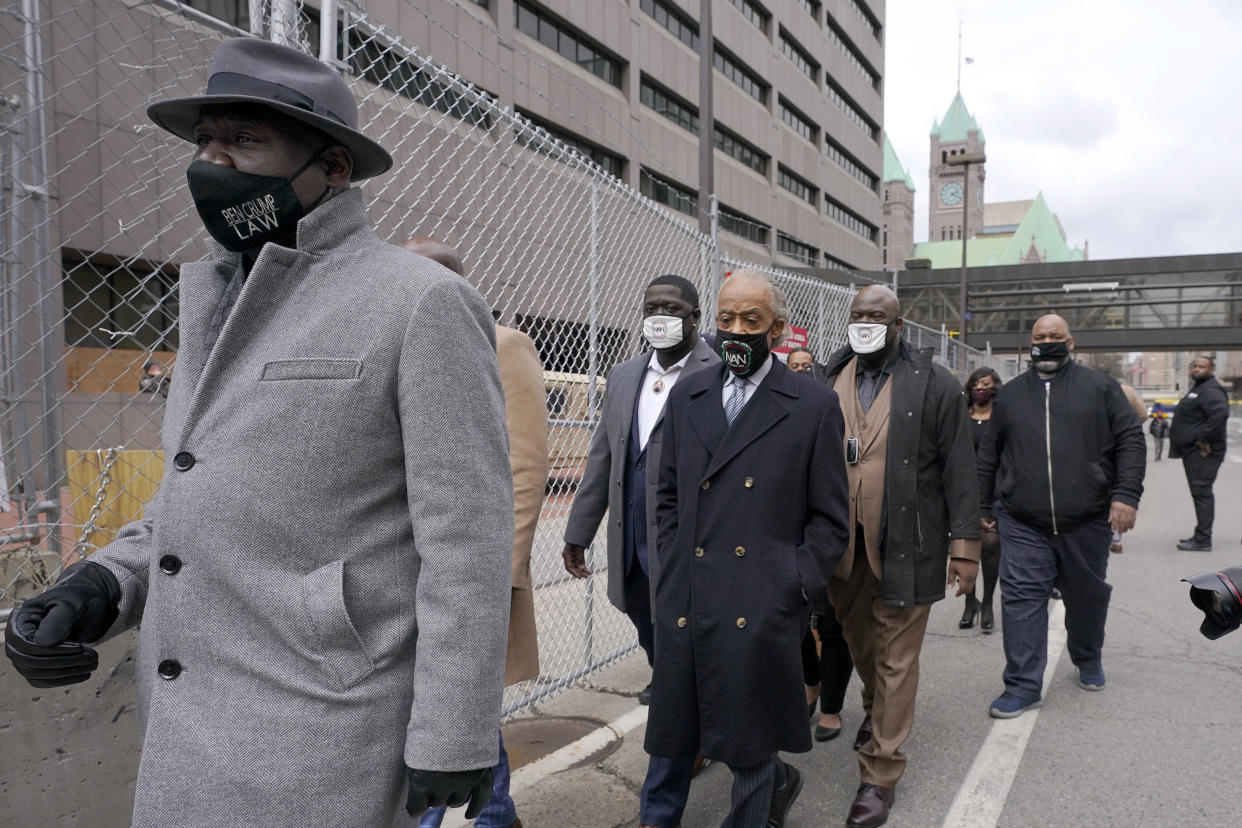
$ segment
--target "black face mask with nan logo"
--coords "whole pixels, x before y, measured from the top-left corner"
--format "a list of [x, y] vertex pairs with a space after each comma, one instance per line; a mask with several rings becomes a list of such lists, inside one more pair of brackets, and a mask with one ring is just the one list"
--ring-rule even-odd
[[716, 333], [718, 347], [722, 360], [728, 369], [736, 375], [745, 378], [756, 372], [768, 360], [770, 353], [769, 335], [771, 331], [770, 327], [766, 332], [747, 334], [737, 334], [718, 329]]
[[292, 186], [292, 182], [310, 166], [329, 145], [315, 152], [299, 170], [288, 178], [247, 173], [225, 165], [199, 160], [193, 161], [187, 171], [187, 180], [194, 203], [207, 230], [216, 241], [231, 252], [240, 253], [259, 250], [266, 242], [289, 238], [295, 231], [297, 222], [326, 197], [330, 187], [308, 209], [303, 207]]

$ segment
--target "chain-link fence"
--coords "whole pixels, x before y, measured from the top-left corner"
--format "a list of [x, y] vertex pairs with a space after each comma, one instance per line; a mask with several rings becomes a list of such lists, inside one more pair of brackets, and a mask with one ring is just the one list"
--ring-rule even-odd
[[[444, 240], [460, 250], [472, 281], [496, 311], [498, 321], [531, 335], [545, 367], [551, 449], [549, 488], [532, 559], [542, 666], [541, 678], [510, 689], [505, 701], [510, 712], [577, 680], [636, 646], [632, 626], [605, 600], [606, 557], [596, 543], [591, 579], [575, 582], [564, 572], [559, 552], [569, 506], [582, 473], [610, 367], [639, 352], [639, 298], [653, 274], [680, 272], [711, 296], [716, 274], [748, 263], [722, 259], [716, 241], [621, 183], [577, 151], [515, 114], [370, 18], [361, 4], [325, 2], [319, 9], [283, 0], [197, 2], [200, 11], [170, 0], [23, 0], [0, 17], [0, 232], [3, 266], [0, 288], [0, 489], [10, 500], [0, 517], [0, 613], [49, 584], [64, 565], [106, 544], [121, 526], [138, 517], [164, 471], [159, 436], [168, 373], [176, 368], [179, 264], [202, 257], [204, 235], [183, 182], [191, 147], [148, 123], [144, 107], [156, 99], [201, 92], [211, 54], [223, 36], [249, 34], [283, 40], [331, 59], [345, 73], [360, 100], [362, 129], [392, 152], [397, 167], [363, 188], [381, 236], [396, 243], [421, 235]], [[820, 361], [842, 341], [849, 289], [765, 267], [788, 291], [794, 317]], [[985, 358], [928, 332], [951, 368]]]

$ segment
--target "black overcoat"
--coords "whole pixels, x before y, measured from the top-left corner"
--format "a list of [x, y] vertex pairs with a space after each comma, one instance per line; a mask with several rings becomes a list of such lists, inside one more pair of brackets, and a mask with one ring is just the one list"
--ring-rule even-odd
[[811, 747], [803, 690], [800, 645], [808, 620], [808, 595], [825, 587], [848, 542], [848, 492], [843, 453], [843, 420], [835, 392], [808, 376], [796, 374], [777, 361], [730, 427], [723, 418], [722, 389], [727, 368], [705, 369], [678, 382], [668, 400], [657, 507], [658, 549], [663, 563], [656, 587], [656, 657], [646, 749], [655, 756], [689, 757], [699, 753], [735, 766], [755, 765], [777, 751], [805, 752]]
[[[911, 349], [903, 340], [899, 357], [892, 369], [891, 411], [885, 467], [885, 533], [882, 548], [883, 562], [882, 599], [887, 606], [904, 607], [939, 601], [944, 597], [948, 557], [979, 558], [978, 540], [981, 536], [977, 474], [970, 420], [960, 384], [946, 368], [933, 362], [932, 349]], [[829, 357], [828, 382], [833, 383], [855, 354], [848, 345]]]

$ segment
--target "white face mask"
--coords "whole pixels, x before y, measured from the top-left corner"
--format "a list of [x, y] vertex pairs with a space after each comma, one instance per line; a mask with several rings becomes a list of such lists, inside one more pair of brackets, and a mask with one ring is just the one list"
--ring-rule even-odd
[[655, 350], [665, 350], [679, 345], [683, 340], [683, 319], [679, 317], [662, 315], [653, 315], [644, 318], [642, 322], [642, 335], [651, 345]]
[[886, 344], [887, 325], [879, 323], [852, 323], [847, 326], [847, 338], [852, 350], [857, 354], [868, 354], [882, 350]]

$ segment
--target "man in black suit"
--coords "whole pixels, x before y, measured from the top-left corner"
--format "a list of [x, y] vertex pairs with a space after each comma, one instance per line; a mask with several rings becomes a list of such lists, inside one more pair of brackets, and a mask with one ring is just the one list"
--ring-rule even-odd
[[645, 748], [655, 756], [690, 758], [697, 753], [728, 763], [735, 777], [726, 828], [781, 826], [802, 785], [799, 772], [778, 758], [777, 751], [805, 752], [811, 748], [799, 647], [809, 623], [808, 596], [824, 589], [848, 542], [848, 498], [843, 451], [843, 421], [835, 393], [806, 374], [793, 373], [770, 353], [785, 337], [788, 309], [782, 292], [761, 271], [734, 271], [717, 299], [717, 343], [724, 365], [683, 379], [674, 390], [666, 411], [657, 508], [659, 572], [655, 588], [656, 666]]
[[[587, 465], [567, 522], [563, 555], [566, 570], [577, 579], [589, 576], [585, 554], [607, 509], [611, 518], [607, 527], [608, 595], [613, 604], [631, 619], [650, 664], [654, 664], [651, 589], [660, 566], [655, 550], [655, 508], [665, 408], [673, 387], [698, 371], [719, 364], [719, 360], [698, 334], [699, 294], [691, 282], [677, 275], [662, 275], [651, 281], [642, 299], [643, 336], [653, 349], [616, 366], [609, 372], [602, 419], [593, 436]], [[675, 828], [685, 806], [694, 765], [693, 755], [684, 761], [653, 756], [641, 794], [640, 823], [649, 828]], [[638, 695], [641, 703], [649, 702], [650, 685]]]
[[1214, 502], [1213, 485], [1226, 453], [1226, 439], [1229, 404], [1227, 394], [1214, 375], [1214, 359], [1201, 355], [1190, 363], [1189, 372], [1193, 385], [1175, 409], [1170, 434], [1170, 458], [1181, 458], [1196, 512], [1196, 526], [1191, 537], [1178, 541], [1177, 548], [1186, 551], [1210, 551], [1212, 547], [1212, 530], [1214, 519]]

